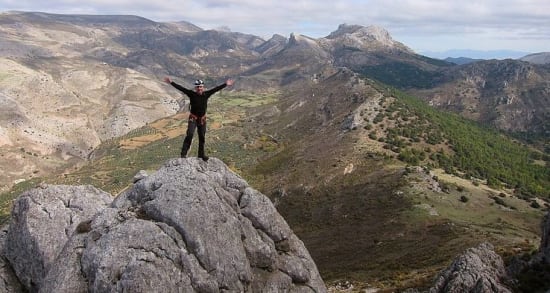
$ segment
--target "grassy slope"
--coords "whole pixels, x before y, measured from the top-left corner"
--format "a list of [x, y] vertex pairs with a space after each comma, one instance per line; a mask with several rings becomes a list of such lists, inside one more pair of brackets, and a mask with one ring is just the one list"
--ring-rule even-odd
[[[372, 285], [391, 287], [421, 286], [431, 282], [431, 277], [457, 254], [482, 241], [491, 241], [504, 254], [535, 249], [539, 242], [539, 224], [543, 211], [530, 206], [530, 202], [510, 196], [510, 190], [493, 189], [475, 180], [465, 179], [438, 170], [439, 184], [445, 187], [446, 192], [433, 192], [425, 186], [419, 189], [415, 187], [414, 178], [402, 174], [406, 164], [393, 160], [405, 149], [432, 150], [416, 163], [434, 167], [441, 162], [429, 159], [429, 154], [442, 149], [453, 159], [455, 145], [468, 147], [470, 140], [478, 140], [487, 147], [471, 149], [473, 156], [485, 151], [487, 156], [508, 164], [510, 156], [529, 164], [526, 148], [460, 118], [443, 114], [401, 96], [395, 96], [381, 101], [383, 117], [376, 123], [369, 119], [368, 127], [350, 132], [344, 136], [316, 129], [313, 134], [293, 143], [274, 155], [261, 161], [249, 172], [263, 178], [255, 185], [277, 203], [278, 209], [307, 246], [326, 280], [349, 279], [366, 281]], [[501, 193], [506, 194], [500, 205], [493, 199]], [[380, 142], [365, 138], [374, 131]], [[492, 139], [500, 144], [495, 148], [485, 142]], [[389, 133], [402, 133], [394, 138], [389, 139]], [[428, 144], [433, 135], [442, 137]], [[467, 152], [456, 157], [469, 159]], [[345, 169], [351, 166], [355, 170], [346, 174]], [[413, 133], [407, 138], [404, 133]], [[466, 139], [463, 132], [470, 134]]]

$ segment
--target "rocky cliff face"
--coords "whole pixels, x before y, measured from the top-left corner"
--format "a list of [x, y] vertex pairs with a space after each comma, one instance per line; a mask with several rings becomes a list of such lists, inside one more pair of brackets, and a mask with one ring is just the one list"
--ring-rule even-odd
[[3, 245], [0, 267], [2, 292], [20, 292], [25, 289], [34, 292], [278, 292], [325, 292], [326, 288], [312, 259], [303, 244], [291, 230], [267, 197], [252, 188], [242, 179], [229, 170], [221, 161], [214, 158], [207, 162], [194, 158], [170, 160], [155, 173], [140, 180], [113, 201], [106, 193], [89, 186], [43, 186], [24, 193], [15, 203], [9, 229], [0, 235]]
[[336, 31], [333, 32], [324, 39], [332, 42], [333, 47], [343, 47], [361, 49], [368, 51], [386, 50], [390, 51], [393, 50], [413, 53], [413, 51], [401, 43], [393, 40], [389, 32], [381, 27], [375, 26], [366, 26], [341, 24]]

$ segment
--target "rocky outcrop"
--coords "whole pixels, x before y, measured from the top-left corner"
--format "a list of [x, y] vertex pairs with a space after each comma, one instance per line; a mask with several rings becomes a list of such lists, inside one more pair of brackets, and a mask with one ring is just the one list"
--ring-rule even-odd
[[[439, 273], [429, 291], [430, 293], [447, 292], [497, 292], [501, 293], [512, 292], [549, 292], [550, 286], [547, 269], [550, 257], [550, 213], [546, 213], [541, 226], [542, 234], [539, 252], [529, 257], [525, 255], [517, 255], [509, 259], [505, 268], [503, 258], [496, 254], [492, 245], [488, 243], [482, 243], [477, 247], [468, 249], [461, 255], [457, 257], [449, 267]], [[411, 289], [414, 293], [416, 289]]]
[[[10, 293], [21, 292], [24, 290], [7, 259], [2, 255], [0, 255], [0, 292]], [[8, 230], [7, 225], [0, 230], [0, 251], [3, 251]]]
[[371, 50], [384, 48], [385, 49], [398, 49], [409, 53], [413, 53], [413, 51], [401, 43], [394, 40], [392, 38], [388, 31], [381, 27], [372, 25], [366, 27], [359, 25], [340, 24], [337, 30], [333, 32], [328, 36], [325, 39], [332, 41], [334, 46], [338, 46], [350, 48], [357, 48], [365, 50]]
[[501, 293], [512, 292], [505, 284], [508, 280], [508, 278], [502, 258], [494, 252], [494, 247], [488, 243], [483, 243], [476, 247], [468, 249], [461, 255], [457, 257], [449, 267], [441, 272], [437, 277], [434, 286], [428, 291], [431, 293], [459, 293], [466, 292], [477, 293], [497, 292]]
[[252, 188], [241, 178], [232, 172], [220, 160], [213, 158], [206, 162], [195, 158], [170, 160], [155, 173], [137, 180], [133, 186], [107, 206], [109, 201], [102, 192], [91, 187], [49, 186], [32, 190], [21, 196], [15, 204], [4, 253], [25, 289], [34, 292], [286, 292], [326, 292], [326, 288], [314, 263], [304, 245], [295, 235], [267, 197]]
[[25, 287], [32, 291], [36, 291], [41, 283], [42, 279], [54, 263], [57, 256], [80, 222], [88, 219], [111, 203], [112, 199], [110, 195], [91, 186], [48, 186], [44, 185], [21, 195], [14, 205], [12, 212], [11, 222], [6, 239], [4, 254], [12, 266], [19, 279]]

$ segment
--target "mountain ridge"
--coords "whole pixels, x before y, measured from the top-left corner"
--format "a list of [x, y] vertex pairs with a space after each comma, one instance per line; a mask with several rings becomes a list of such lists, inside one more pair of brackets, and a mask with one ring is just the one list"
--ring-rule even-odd
[[520, 60], [525, 61], [532, 63], [539, 64], [549, 64], [550, 62], [550, 52], [542, 52], [538, 53], [535, 53], [527, 55], [521, 58], [520, 59]]
[[[395, 86], [406, 80], [405, 87], [432, 88], [439, 85], [452, 65], [416, 55], [407, 46], [395, 41], [383, 28], [341, 24], [328, 38], [314, 39], [296, 34], [286, 37], [275, 35], [267, 41], [255, 36], [224, 31], [203, 30], [188, 23], [174, 31], [174, 23], [158, 23], [136, 16], [122, 16], [120, 27], [116, 27], [118, 16], [69, 16], [41, 13], [23, 13], [3, 13], [1, 61], [8, 70], [0, 74], [0, 82], [4, 82], [3, 96], [17, 102], [19, 117], [30, 116], [2, 130], [2, 142], [13, 147], [2, 158], [7, 165], [16, 158], [29, 165], [23, 174], [28, 175], [47, 171], [65, 165], [67, 161], [82, 162], [100, 141], [124, 134], [137, 127], [174, 113], [180, 108], [178, 101], [182, 98], [177, 92], [162, 85], [162, 76], [171, 75], [191, 80], [201, 75], [214, 84], [230, 76], [238, 76], [235, 91], [276, 91], [281, 87], [299, 86], [305, 80], [322, 81], [343, 66]], [[505, 125], [506, 129], [526, 131], [530, 125], [507, 124], [508, 117], [495, 112], [480, 113], [479, 117], [495, 117], [493, 126]], [[46, 120], [40, 125], [24, 125], [20, 122], [50, 116], [52, 111], [69, 125], [74, 124], [75, 131], [59, 132], [60, 120]], [[53, 98], [46, 108], [30, 102], [43, 96]], [[4, 172], [2, 177], [10, 180], [2, 184], [22, 179], [20, 174]], [[72, 115], [79, 103], [89, 105], [81, 115]], [[26, 88], [39, 84], [39, 91], [26, 92]], [[80, 140], [79, 130], [86, 132], [85, 136], [93, 139]], [[80, 84], [95, 83], [87, 88], [80, 89]], [[544, 112], [547, 106], [543, 104], [535, 110]], [[48, 165], [37, 158], [49, 158]], [[15, 142], [19, 139], [25, 143], [20, 146]], [[6, 110], [10, 102], [4, 98]], [[25, 96], [30, 97], [24, 102], [19, 100]], [[523, 99], [520, 94], [514, 102]], [[77, 22], [73, 27], [68, 20]]]
[[452, 49], [441, 52], [431, 51], [420, 51], [419, 53], [423, 55], [438, 59], [453, 58], [459, 58], [461, 57], [475, 59], [481, 59], [485, 60], [498, 59], [502, 60], [505, 59], [517, 59], [532, 53], [528, 52], [511, 50], [482, 50], [460, 49]]

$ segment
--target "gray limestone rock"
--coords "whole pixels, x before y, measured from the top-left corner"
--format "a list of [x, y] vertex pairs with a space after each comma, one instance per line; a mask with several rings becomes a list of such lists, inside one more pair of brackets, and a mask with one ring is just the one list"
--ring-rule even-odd
[[70, 292], [74, 293], [83, 292], [88, 292], [87, 287], [88, 289], [86, 278], [82, 272], [80, 263], [83, 250], [85, 246], [86, 234], [83, 234], [76, 232], [65, 245], [55, 262], [42, 281], [41, 285], [38, 292], [48, 293], [51, 292]]
[[[10, 264], [4, 256], [0, 254], [0, 292], [7, 293], [23, 292], [23, 288], [17, 277], [14, 272]], [[3, 251], [9, 227], [7, 225], [0, 228], [0, 251]]]
[[497, 292], [502, 293], [512, 292], [505, 284], [508, 280], [508, 278], [502, 258], [494, 252], [494, 247], [489, 243], [483, 243], [476, 247], [468, 249], [461, 255], [457, 257], [449, 267], [441, 272], [437, 277], [434, 286], [428, 291], [431, 293], [460, 293], [464, 292], [479, 293]]
[[91, 186], [57, 186], [45, 185], [23, 193], [14, 204], [11, 215], [11, 221], [6, 240], [4, 255], [9, 261], [22, 284], [31, 291], [35, 291], [39, 288], [43, 279], [68, 240], [79, 223], [90, 218], [111, 203], [112, 199], [111, 195]]
[[145, 170], [141, 170], [135, 175], [134, 175], [133, 179], [133, 183], [137, 183], [136, 182], [143, 179], [148, 176], [148, 174]]
[[[102, 198], [103, 192], [93, 193], [89, 187], [51, 186], [24, 194], [16, 202], [5, 253], [26, 289], [33, 292], [327, 292], [326, 288], [312, 259], [302, 242], [295, 235], [267, 197], [252, 188], [222, 162], [214, 157], [207, 162], [196, 158], [170, 160], [156, 172], [137, 181], [107, 207], [108, 200]], [[78, 203], [80, 213], [70, 213]], [[82, 202], [93, 202], [97, 205], [85, 206]], [[29, 247], [17, 252], [16, 246]]]

